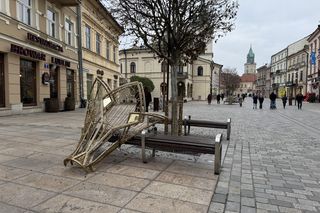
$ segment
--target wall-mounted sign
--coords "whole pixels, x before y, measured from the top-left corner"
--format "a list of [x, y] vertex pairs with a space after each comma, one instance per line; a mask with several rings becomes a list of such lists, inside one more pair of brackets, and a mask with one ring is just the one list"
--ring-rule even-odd
[[34, 59], [41, 60], [45, 61], [46, 59], [46, 55], [40, 52], [39, 52], [25, 48], [22, 47], [14, 44], [11, 44], [11, 49], [9, 50], [13, 53], [14, 53], [24, 56], [30, 57]]
[[44, 66], [45, 69], [49, 69], [49, 64], [47, 63], [45, 63]]
[[50, 41], [48, 41], [36, 35], [29, 33], [27, 33], [27, 39], [33, 42], [37, 43], [42, 46], [58, 51], [63, 52], [63, 47], [60, 45], [54, 43]]
[[66, 67], [70, 67], [70, 61], [68, 61], [61, 59], [53, 57], [52, 56], [51, 61], [52, 63], [58, 65], [65, 66]]
[[49, 73], [46, 72], [42, 74], [42, 83], [45, 85], [49, 85], [50, 76]]

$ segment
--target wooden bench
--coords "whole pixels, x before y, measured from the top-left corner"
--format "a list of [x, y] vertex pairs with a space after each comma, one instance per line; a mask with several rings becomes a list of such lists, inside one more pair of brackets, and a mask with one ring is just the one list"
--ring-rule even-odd
[[179, 153], [190, 154], [200, 154], [198, 153], [207, 154], [215, 154], [214, 169], [214, 174], [220, 174], [221, 162], [222, 150], [222, 146], [221, 142], [222, 138], [222, 134], [217, 134], [214, 141], [212, 138], [197, 137], [195, 136], [179, 136], [163, 135], [157, 134], [147, 135], [147, 131], [143, 130], [140, 135], [135, 136], [126, 142], [126, 144], [136, 145], [137, 146], [141, 146], [142, 152], [142, 160], [145, 164], [147, 162], [146, 157], [145, 148], [147, 147], [152, 148], [152, 156], [155, 157], [155, 150], [159, 150], [163, 151]]
[[228, 119], [227, 122], [220, 122], [204, 120], [191, 120], [191, 116], [189, 116], [188, 120], [185, 116], [184, 122], [183, 120], [184, 130], [184, 135], [189, 135], [190, 133], [190, 128], [191, 126], [198, 127], [212, 128], [225, 129], [227, 130], [227, 140], [230, 140], [231, 128], [231, 118]]

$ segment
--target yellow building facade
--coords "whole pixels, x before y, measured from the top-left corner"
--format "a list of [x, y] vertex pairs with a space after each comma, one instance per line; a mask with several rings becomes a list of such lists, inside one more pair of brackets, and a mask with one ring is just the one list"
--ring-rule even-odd
[[57, 109], [61, 111], [64, 107], [66, 97], [72, 97], [76, 99], [73, 103], [78, 101], [77, 88], [77, 73], [78, 61], [76, 39], [76, 7], [78, 3], [76, 0], [58, 0], [54, 1], [44, 0], [1, 0], [0, 7], [0, 115], [4, 115], [43, 111], [47, 100], [53, 100]]
[[[217, 78], [222, 67], [222, 65], [217, 64], [212, 61], [213, 54], [211, 50], [212, 46], [209, 44], [206, 52], [198, 57], [193, 63], [185, 64], [178, 70], [177, 81], [178, 95], [182, 97], [185, 100], [206, 100], [208, 95], [210, 92], [211, 83], [212, 85], [212, 91], [218, 91], [219, 82]], [[161, 100], [164, 82], [167, 82], [167, 72], [166, 74], [167, 67], [163, 62], [159, 62], [159, 59], [149, 49], [141, 47], [134, 47], [129, 49], [121, 50], [119, 55], [120, 59], [120, 66], [121, 78], [127, 81], [130, 81], [130, 77], [134, 76], [147, 77], [152, 81], [155, 87], [154, 91], [152, 91], [152, 98], [159, 98]], [[171, 76], [169, 73], [169, 97], [171, 97]]]
[[82, 44], [83, 66], [83, 76], [84, 98], [87, 99], [90, 92], [93, 81], [97, 76], [101, 77], [104, 81], [108, 83], [111, 88], [115, 88], [119, 86], [119, 36], [124, 32], [122, 27], [118, 24], [110, 14], [100, 2], [99, 0], [82, 0]]

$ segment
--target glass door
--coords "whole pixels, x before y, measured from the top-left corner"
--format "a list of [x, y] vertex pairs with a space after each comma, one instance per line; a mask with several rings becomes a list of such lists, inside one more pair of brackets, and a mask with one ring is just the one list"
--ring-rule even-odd
[[58, 98], [58, 75], [59, 67], [55, 65], [50, 65], [50, 82], [49, 80], [50, 84], [50, 98]]
[[35, 62], [22, 59], [20, 61], [20, 89], [21, 101], [23, 104], [23, 106], [34, 106], [37, 104], [36, 97], [36, 62]]
[[67, 69], [67, 96], [70, 97], [74, 98], [75, 97], [74, 86], [74, 71], [72, 70]]

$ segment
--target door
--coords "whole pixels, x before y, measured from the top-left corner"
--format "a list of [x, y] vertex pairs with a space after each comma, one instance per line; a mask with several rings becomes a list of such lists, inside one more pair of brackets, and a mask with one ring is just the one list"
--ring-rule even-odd
[[74, 84], [74, 72], [73, 70], [67, 69], [67, 96], [70, 97], [74, 98], [75, 97]]
[[5, 86], [4, 69], [4, 54], [1, 54], [0, 52], [0, 107], [5, 107]]
[[23, 104], [23, 106], [34, 106], [37, 104], [36, 97], [36, 62], [22, 59], [20, 61], [20, 89], [21, 101]]
[[50, 84], [50, 98], [56, 98], [57, 100], [58, 96], [59, 87], [58, 83], [59, 71], [59, 67], [55, 65], [50, 65], [50, 82], [49, 80]]
[[87, 100], [91, 99], [90, 98], [90, 93], [92, 88], [93, 82], [93, 75], [91, 74], [87, 74]]

